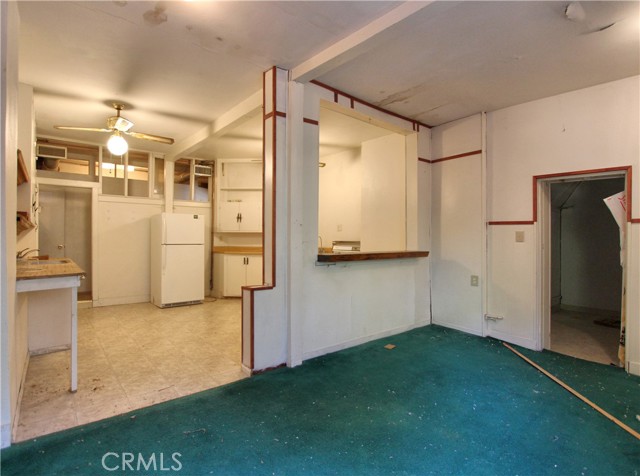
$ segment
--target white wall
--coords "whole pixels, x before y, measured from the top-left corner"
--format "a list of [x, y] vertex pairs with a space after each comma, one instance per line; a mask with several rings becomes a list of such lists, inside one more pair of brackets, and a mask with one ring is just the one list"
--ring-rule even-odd
[[[287, 361], [290, 346], [288, 332], [290, 316], [287, 307], [287, 284], [291, 270], [288, 250], [290, 245], [289, 236], [290, 224], [288, 219], [291, 203], [289, 199], [289, 174], [287, 133], [288, 119], [274, 112], [288, 112], [287, 71], [275, 68], [265, 73], [265, 95], [264, 114], [273, 113], [271, 117], [265, 120], [264, 139], [264, 227], [263, 231], [264, 241], [264, 285], [261, 290], [253, 293], [253, 311], [243, 310], [243, 332], [253, 332], [254, 339], [253, 358], [253, 369], [259, 370], [281, 365]], [[317, 250], [317, 204], [315, 205], [316, 232], [313, 237], [313, 247]], [[243, 351], [243, 364], [248, 367], [249, 353]], [[250, 301], [247, 291], [243, 291], [244, 308]], [[317, 154], [313, 165], [317, 172], [318, 166]], [[248, 334], [244, 340], [246, 345], [249, 341]], [[253, 323], [248, 319], [253, 312]], [[271, 96], [270, 91], [275, 91], [275, 97]]]
[[[148, 302], [150, 294], [150, 233], [149, 218], [163, 211], [163, 202], [158, 200], [122, 198], [101, 196], [98, 200], [97, 219], [97, 255], [94, 261], [97, 266], [98, 294], [94, 296], [94, 305], [99, 306], [143, 302]], [[209, 287], [211, 218], [210, 207], [192, 206], [185, 204], [174, 204], [174, 213], [189, 213], [205, 215], [205, 273], [203, 280], [204, 294], [209, 295]]]
[[362, 199], [361, 193], [362, 187], [362, 162], [359, 148], [325, 156], [319, 159], [327, 165], [319, 169], [319, 218], [318, 229], [322, 242], [323, 247], [330, 248], [333, 241], [360, 241], [362, 233], [362, 209], [361, 205]]
[[405, 159], [406, 141], [405, 136], [398, 134], [392, 134], [367, 141], [362, 143], [362, 222], [361, 251], [393, 251], [406, 250], [406, 166]]
[[[29, 212], [30, 217], [32, 222], [37, 223], [37, 216], [33, 215], [32, 203], [35, 187], [34, 181], [35, 167], [35, 158], [33, 152], [35, 137], [35, 125], [33, 99], [33, 88], [20, 83], [18, 91], [18, 147], [21, 151], [29, 174], [29, 182], [18, 186], [16, 201], [16, 210]], [[13, 387], [17, 389], [18, 395], [14, 405], [18, 405], [19, 396], [29, 362], [28, 334], [29, 330], [29, 309], [26, 294], [18, 294], [16, 298], [15, 312], [14, 347], [13, 355], [16, 360], [14, 374]], [[38, 249], [38, 239], [37, 230], [33, 228], [22, 232], [16, 238], [16, 250], [22, 250], [26, 248]]]
[[[432, 177], [432, 301], [433, 323], [480, 335], [482, 331], [482, 291], [484, 284], [481, 279], [482, 271], [484, 224], [482, 218], [482, 166], [481, 153], [430, 164]], [[432, 129], [432, 151], [434, 160], [480, 150], [482, 146], [481, 116], [477, 115]], [[471, 275], [479, 276], [479, 286], [471, 286]]]
[[[356, 262], [334, 266], [316, 266], [316, 252], [318, 193], [318, 135], [317, 126], [305, 124], [300, 134], [302, 141], [300, 155], [290, 158], [294, 173], [302, 182], [301, 187], [291, 190], [290, 202], [301, 205], [293, 210], [291, 219], [297, 226], [292, 229], [291, 243], [301, 244], [299, 248], [292, 249], [292, 258], [295, 262], [297, 275], [292, 276], [290, 296], [295, 313], [291, 315], [299, 327], [299, 333], [292, 336], [293, 346], [297, 346], [302, 360], [430, 323], [428, 258], [382, 261]], [[417, 150], [413, 145], [413, 153], [406, 168], [402, 167], [402, 189], [405, 182], [405, 172], [413, 177], [412, 189], [407, 192], [411, 197], [425, 197], [417, 192], [418, 185], [427, 186], [428, 176], [417, 160], [416, 151], [425, 159], [429, 149], [429, 131], [425, 129], [419, 134]], [[304, 85], [304, 105], [292, 105], [303, 109], [305, 118], [318, 120], [320, 99], [332, 100], [333, 94], [312, 85]], [[427, 244], [429, 231], [427, 220], [428, 208], [425, 204], [412, 213], [410, 226], [415, 232], [411, 243], [423, 246]], [[397, 119], [368, 110], [376, 118], [396, 123]], [[402, 243], [399, 248], [404, 249], [405, 221], [403, 216], [401, 225]]]
[[[532, 220], [532, 177], [537, 175], [638, 164], [639, 148], [638, 134], [640, 77], [636, 76], [488, 113], [488, 134], [489, 158], [488, 162], [489, 220]], [[633, 194], [633, 210], [640, 210], [640, 194]], [[635, 168], [633, 180], [636, 184], [640, 173]]]
[[98, 306], [142, 302], [148, 302], [150, 290], [150, 233], [149, 220], [151, 216], [162, 212], [162, 203], [155, 201], [139, 201], [102, 196], [98, 198], [97, 221], [97, 254], [94, 260], [97, 266], [97, 295], [93, 295], [94, 305]]
[[17, 400], [25, 356], [23, 355], [24, 343], [17, 334], [15, 321], [16, 313], [15, 285], [16, 267], [15, 259], [16, 247], [16, 183], [17, 169], [16, 152], [18, 145], [18, 53], [19, 18], [16, 2], [0, 2], [0, 145], [0, 219], [2, 223], [0, 230], [0, 304], [0, 415], [1, 419], [0, 436], [0, 446], [4, 447], [10, 444], [12, 422], [17, 410]]
[[[488, 152], [487, 173], [488, 195], [488, 221], [529, 221], [533, 219], [532, 176], [615, 167], [633, 166], [633, 182], [635, 186], [639, 183], [640, 132], [640, 78], [636, 76], [492, 112], [487, 115], [487, 136]], [[513, 337], [520, 343], [532, 347], [539, 346], [540, 312], [536, 289], [539, 270], [536, 258], [537, 248], [537, 224], [520, 224], [488, 226], [488, 267], [489, 274], [487, 312], [504, 316], [502, 321], [489, 325], [489, 335]], [[640, 373], [640, 332], [637, 288], [630, 287], [628, 294], [628, 314], [632, 321], [628, 323], [627, 350], [632, 369]], [[637, 256], [632, 254], [627, 275], [635, 280], [640, 271], [640, 263]], [[632, 206], [635, 219], [640, 211], [640, 195], [634, 193]], [[517, 230], [525, 231], [525, 243], [515, 243], [514, 235]], [[637, 240], [638, 224], [630, 224], [630, 241]]]
[[[278, 98], [286, 98], [278, 106], [278, 112], [286, 112], [286, 120], [280, 115], [271, 115], [265, 123], [265, 260], [266, 282], [270, 283], [268, 262], [275, 258], [276, 276], [275, 286], [253, 291], [245, 289], [243, 313], [246, 345], [249, 338], [249, 317], [253, 313], [255, 348], [255, 369], [262, 369], [285, 362], [296, 366], [306, 359], [429, 323], [429, 266], [427, 258], [353, 263], [331, 267], [317, 265], [318, 228], [319, 116], [321, 99], [333, 101], [333, 93], [311, 84], [287, 83], [285, 71], [278, 70], [277, 83]], [[359, 111], [408, 130], [407, 148], [411, 157], [406, 160], [408, 195], [414, 199], [427, 197], [417, 187], [428, 183], [429, 174], [416, 157], [428, 158], [430, 133], [426, 128], [412, 136], [412, 124], [357, 104]], [[413, 247], [427, 245], [429, 232], [427, 221], [429, 206], [412, 203], [406, 226], [413, 234], [407, 241]], [[270, 166], [272, 149], [277, 153], [276, 202], [269, 203], [271, 183]], [[271, 210], [274, 205], [277, 216], [282, 218], [274, 229], [270, 226]], [[273, 98], [268, 93], [264, 112], [272, 112]], [[275, 231], [275, 255], [271, 253], [270, 230]], [[266, 91], [271, 91], [272, 73], [266, 75]], [[274, 121], [277, 125], [275, 148], [272, 142], [272, 128]], [[245, 346], [243, 361], [248, 366], [248, 352]]]

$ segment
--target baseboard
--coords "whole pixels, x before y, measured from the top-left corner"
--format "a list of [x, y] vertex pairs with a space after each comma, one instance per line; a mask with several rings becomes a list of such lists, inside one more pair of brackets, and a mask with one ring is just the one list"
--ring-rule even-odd
[[8, 448], [11, 444], [11, 437], [12, 433], [11, 428], [12, 425], [9, 423], [2, 423], [0, 430], [0, 448]]
[[93, 307], [99, 307], [115, 305], [131, 304], [144, 303], [150, 302], [150, 295], [141, 295], [139, 296], [132, 296], [118, 297], [102, 299], [98, 299], [93, 301]]
[[438, 326], [445, 327], [460, 331], [466, 333], [483, 337], [482, 330], [474, 329], [462, 326], [454, 325], [447, 323], [440, 322], [434, 319], [433, 324]]
[[302, 361], [306, 360], [342, 350], [369, 342], [378, 339], [387, 337], [412, 330], [416, 328], [423, 327], [430, 324], [429, 320], [424, 320], [412, 324], [391, 329], [377, 333], [357, 338], [338, 344], [307, 352], [303, 352]]
[[635, 375], [640, 376], [640, 362], [633, 362], [629, 361], [627, 365], [627, 372], [633, 375]]
[[529, 349], [538, 351], [543, 350], [537, 348], [535, 340], [527, 338], [517, 337], [507, 334], [493, 330], [487, 333], [487, 337], [491, 337], [510, 343]]
[[34, 356], [64, 351], [70, 350], [71, 346], [70, 344], [65, 345], [56, 346], [42, 349], [40, 349], [28, 352], [30, 356]]

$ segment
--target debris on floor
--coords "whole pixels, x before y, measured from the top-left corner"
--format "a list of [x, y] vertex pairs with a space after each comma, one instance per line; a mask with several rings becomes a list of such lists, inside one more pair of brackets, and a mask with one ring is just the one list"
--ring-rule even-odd
[[614, 328], [620, 328], [621, 323], [620, 319], [598, 319], [593, 321], [595, 323], [593, 324]]
[[388, 344], [384, 346], [385, 349], [390, 350], [394, 349], [396, 346], [393, 344]]

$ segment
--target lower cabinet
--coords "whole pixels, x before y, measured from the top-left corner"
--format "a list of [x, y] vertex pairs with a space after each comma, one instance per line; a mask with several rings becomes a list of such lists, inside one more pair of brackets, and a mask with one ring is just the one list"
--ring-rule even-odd
[[262, 256], [258, 255], [225, 254], [223, 260], [224, 273], [223, 274], [223, 294], [227, 297], [241, 297], [241, 286], [262, 284]]

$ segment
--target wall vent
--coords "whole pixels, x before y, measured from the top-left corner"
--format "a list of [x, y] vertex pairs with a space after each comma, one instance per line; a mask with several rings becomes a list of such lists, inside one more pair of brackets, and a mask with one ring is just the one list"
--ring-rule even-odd
[[194, 168], [194, 175], [197, 176], [204, 176], [208, 177], [212, 176], [212, 168], [211, 166], [199, 165], [195, 165]]
[[42, 158], [63, 159], [67, 159], [67, 148], [59, 146], [47, 145], [38, 144], [36, 153], [37, 157]]

